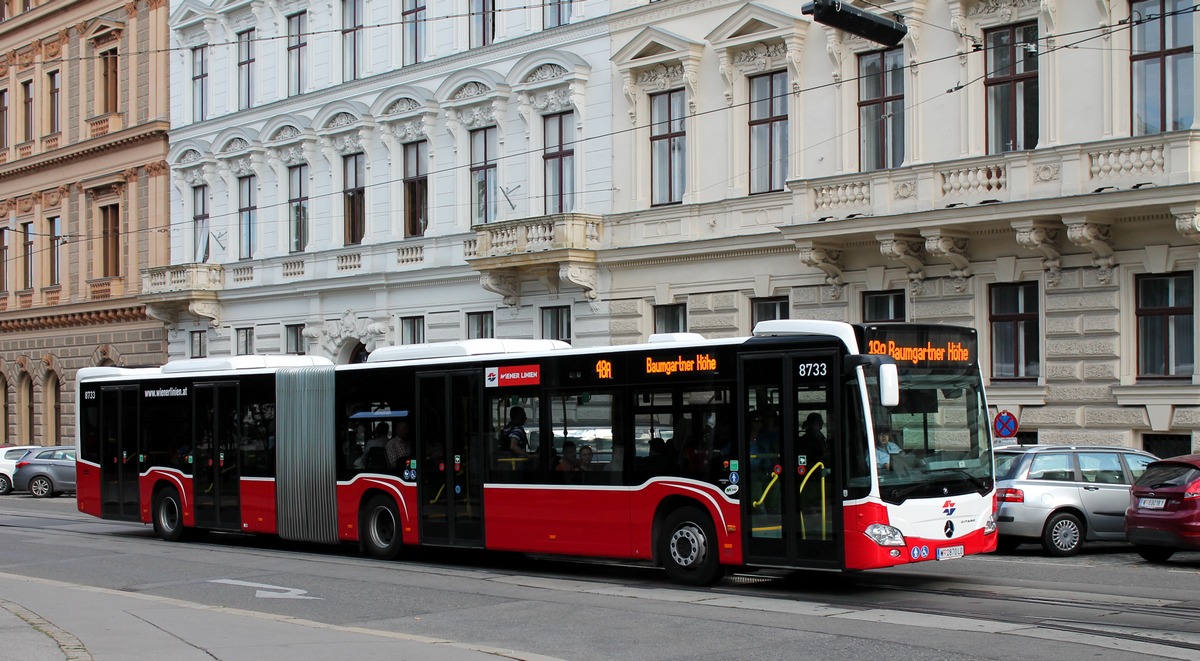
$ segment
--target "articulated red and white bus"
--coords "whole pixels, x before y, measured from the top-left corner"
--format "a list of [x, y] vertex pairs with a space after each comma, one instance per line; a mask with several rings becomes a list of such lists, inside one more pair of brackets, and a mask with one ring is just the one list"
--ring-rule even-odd
[[328, 544], [355, 543], [375, 558], [395, 558], [408, 545], [460, 547], [654, 562], [684, 584], [709, 584], [734, 567], [869, 569], [992, 551], [996, 546], [992, 450], [974, 330], [951, 326], [782, 320], [759, 323], [752, 338], [708, 340], [693, 334], [655, 335], [647, 344], [581, 349], [549, 340], [477, 340], [381, 348], [366, 363], [336, 366], [319, 357], [251, 356], [173, 361], [159, 368], [86, 367], [78, 372], [78, 504], [80, 511], [103, 518], [151, 523], [162, 538], [175, 542], [204, 531], [257, 533]]

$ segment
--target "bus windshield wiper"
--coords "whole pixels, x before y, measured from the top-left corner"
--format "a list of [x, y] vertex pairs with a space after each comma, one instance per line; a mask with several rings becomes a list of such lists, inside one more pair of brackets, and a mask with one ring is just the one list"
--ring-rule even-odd
[[914, 492], [929, 486], [927, 482], [917, 482], [906, 487], [894, 489], [888, 492], [888, 499], [889, 499], [898, 503]]

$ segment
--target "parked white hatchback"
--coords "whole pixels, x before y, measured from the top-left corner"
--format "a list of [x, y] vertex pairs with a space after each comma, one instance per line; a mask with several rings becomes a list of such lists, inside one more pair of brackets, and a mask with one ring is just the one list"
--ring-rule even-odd
[[28, 451], [32, 450], [41, 449], [42, 446], [34, 445], [23, 445], [19, 446], [0, 447], [0, 496], [9, 494], [13, 489], [13, 478], [15, 471], [15, 465]]

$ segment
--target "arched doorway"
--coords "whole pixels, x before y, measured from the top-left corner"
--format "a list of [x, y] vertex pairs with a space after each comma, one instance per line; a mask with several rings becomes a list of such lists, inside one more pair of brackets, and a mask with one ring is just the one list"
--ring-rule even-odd
[[354, 346], [349, 355], [348, 364], [354, 364], [366, 362], [370, 352], [368, 351], [363, 343], [359, 342]]

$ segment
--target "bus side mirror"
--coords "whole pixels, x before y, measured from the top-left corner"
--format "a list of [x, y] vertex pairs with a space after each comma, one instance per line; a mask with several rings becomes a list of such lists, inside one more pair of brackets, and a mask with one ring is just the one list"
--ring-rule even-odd
[[886, 363], [878, 365], [878, 379], [880, 402], [884, 407], [894, 407], [898, 405], [900, 401], [899, 380], [897, 367], [895, 363]]

